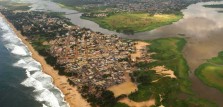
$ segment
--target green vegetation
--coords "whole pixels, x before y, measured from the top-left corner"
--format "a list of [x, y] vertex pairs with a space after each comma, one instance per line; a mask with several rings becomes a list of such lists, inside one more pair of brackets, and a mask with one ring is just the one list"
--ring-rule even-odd
[[[213, 103], [206, 100], [197, 98], [195, 97], [195, 93], [192, 92], [191, 87], [191, 82], [190, 82], [188, 73], [189, 69], [185, 59], [183, 58], [182, 51], [183, 48], [186, 43], [185, 39], [181, 38], [160, 38], [162, 39], [158, 39], [150, 41], [147, 41], [151, 43], [151, 45], [147, 47], [149, 52], [153, 52], [157, 53], [153, 55], [152, 56], [153, 59], [157, 60], [157, 61], [150, 63], [139, 63], [135, 64], [141, 69], [130, 74], [132, 80], [138, 84], [138, 91], [131, 93], [128, 97], [132, 100], [138, 102], [140, 102], [148, 100], [151, 98], [155, 98], [156, 102], [155, 101], [156, 106], [160, 106], [161, 104], [167, 107], [215, 107], [217, 106]], [[165, 67], [173, 71], [177, 78], [175, 79], [161, 75], [156, 74], [155, 71], [151, 70], [150, 69], [156, 66], [163, 66], [161, 65], [167, 66]], [[181, 94], [188, 96], [187, 98], [183, 99], [178, 96]]]
[[204, 7], [211, 8], [223, 8], [223, 4], [213, 4], [209, 5], [203, 5]]
[[140, 102], [145, 101], [150, 99], [152, 95], [151, 88], [149, 85], [144, 85], [146, 86], [140, 85], [138, 85], [138, 88], [139, 90], [129, 95], [129, 99], [134, 100], [132, 101]]
[[[171, 24], [179, 20], [183, 17], [182, 13], [180, 11], [176, 12], [166, 12], [166, 14], [154, 14], [154, 12], [150, 12], [150, 14], [144, 11], [127, 12], [124, 10], [117, 8], [116, 4], [106, 5], [107, 6], [102, 5], [104, 1], [79, 1], [75, 2], [71, 0], [64, 0], [66, 1], [58, 0], [53, 0], [56, 2], [62, 7], [72, 9], [83, 12], [84, 13], [81, 17], [81, 18], [92, 21], [97, 23], [100, 27], [118, 32], [121, 32], [127, 34], [133, 34], [139, 32], [149, 31], [162, 26]], [[97, 3], [100, 6], [96, 6]], [[89, 2], [93, 2], [91, 3], [89, 5]], [[72, 5], [70, 4], [75, 3]], [[102, 16], [105, 15], [107, 16]]]
[[192, 94], [191, 89], [189, 88], [191, 84], [190, 83], [188, 76], [189, 67], [188, 66], [182, 54], [182, 50], [184, 46], [186, 43], [185, 39], [181, 38], [169, 38], [165, 39], [158, 39], [150, 42], [153, 44], [149, 46], [150, 52], [153, 52], [158, 53], [151, 57], [159, 61], [154, 62], [152, 65], [164, 65], [169, 69], [174, 71], [174, 73], [177, 77], [180, 82], [180, 87], [181, 91], [186, 92], [184, 93]]
[[31, 4], [21, 3], [17, 3], [9, 1], [0, 1], [0, 4], [6, 8], [12, 10], [29, 10], [30, 9], [29, 5]]
[[88, 4], [103, 4], [103, 2], [99, 0], [51, 0], [58, 3], [65, 4], [69, 6], [76, 6]]
[[136, 71], [132, 73], [134, 74], [131, 74], [132, 79], [134, 82], [141, 83], [138, 86], [138, 91], [135, 92], [130, 94], [128, 97], [132, 100], [138, 102], [149, 100], [154, 93], [155, 86], [154, 88], [151, 83], [152, 83], [153, 80], [156, 80], [162, 77], [160, 76], [155, 74], [155, 71], [150, 70], [146, 71], [142, 70], [140, 71]]
[[102, 27], [110, 30], [114, 30], [118, 32], [122, 32], [126, 33], [130, 32], [130, 33], [147, 31], [148, 30], [152, 30], [158, 27], [159, 27], [170, 24], [177, 21], [182, 18], [183, 15], [181, 14], [157, 14], [153, 15], [145, 13], [118, 13], [116, 14], [110, 15], [107, 17], [88, 17], [82, 16], [81, 18], [93, 21], [100, 25]]
[[[175, 101], [173, 99], [177, 100], [176, 99], [176, 95], [178, 93], [181, 91], [189, 94], [193, 94], [190, 88], [190, 82], [188, 78], [188, 71], [189, 69], [183, 56], [181, 52], [186, 42], [183, 38], [166, 38], [162, 39], [158, 39], [151, 41], [147, 41], [151, 43], [151, 44], [148, 48], [149, 53], [150, 52], [155, 52], [157, 53], [152, 56], [153, 59], [159, 60], [158, 61], [147, 64], [148, 63], [138, 63], [137, 66], [141, 68], [141, 71], [137, 71], [132, 74], [132, 77], [134, 77], [136, 82], [141, 84], [138, 87], [139, 91], [133, 93], [128, 97], [131, 99], [135, 101], [144, 101], [149, 99], [152, 95], [156, 96], [162, 93], [163, 93], [163, 96], [171, 96], [175, 97], [175, 98], [171, 99], [171, 101]], [[164, 65], [169, 69], [173, 70], [175, 75], [177, 76], [177, 79], [170, 79], [169, 77], [165, 77], [158, 75], [154, 71], [148, 70], [156, 66], [160, 66]], [[158, 80], [157, 82], [153, 82], [151, 81], [155, 81]], [[169, 92], [166, 91], [169, 90]]]
[[31, 45], [32, 43], [32, 45], [35, 49], [35, 51], [36, 49], [38, 53], [43, 56], [48, 56], [49, 55], [47, 51], [51, 48], [50, 47], [49, 45], [43, 45], [43, 42], [47, 41], [46, 40], [46, 38], [44, 37], [42, 37], [38, 35], [36, 35], [36, 39], [32, 41]]
[[[87, 100], [90, 104], [92, 107], [112, 107], [117, 106], [119, 107], [121, 104], [118, 103], [116, 98], [114, 97], [114, 93], [108, 90], [97, 88], [96, 89], [97, 92], [101, 92], [101, 96], [99, 98], [98, 96], [93, 94], [89, 94], [88, 91], [90, 91], [90, 90], [89, 86], [85, 85], [84, 85], [81, 90], [83, 92], [81, 93], [84, 98], [87, 99]], [[123, 107], [125, 107], [124, 105]]]
[[221, 91], [223, 92], [223, 52], [220, 52], [217, 57], [215, 57], [209, 60], [207, 60], [207, 62], [201, 65], [196, 69], [195, 73], [198, 78], [202, 80], [202, 82], [203, 82], [209, 86], [216, 88]]
[[119, 102], [115, 104], [114, 107], [130, 107], [126, 104], [122, 103]]

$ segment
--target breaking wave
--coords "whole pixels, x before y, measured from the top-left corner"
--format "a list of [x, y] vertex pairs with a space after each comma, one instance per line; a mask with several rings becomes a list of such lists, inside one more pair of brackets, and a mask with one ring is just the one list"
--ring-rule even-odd
[[3, 35], [1, 37], [0, 35], [1, 40], [6, 48], [13, 54], [18, 61], [12, 65], [18, 67], [25, 69], [25, 73], [27, 74], [27, 77], [21, 84], [27, 87], [33, 87], [34, 89], [33, 94], [34, 92], [33, 97], [38, 101], [42, 103], [43, 107], [69, 107], [69, 106], [64, 100], [64, 96], [60, 90], [52, 84], [52, 77], [42, 72], [42, 69], [40, 63], [33, 59], [28, 49], [16, 35], [6, 22], [4, 20], [1, 16], [0, 18], [0, 30], [3, 31]]

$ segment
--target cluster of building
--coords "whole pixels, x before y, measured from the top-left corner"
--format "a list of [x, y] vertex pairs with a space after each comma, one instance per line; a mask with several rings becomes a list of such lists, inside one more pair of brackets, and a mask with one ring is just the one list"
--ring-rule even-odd
[[105, 12], [101, 12], [103, 13], [86, 13], [82, 14], [82, 16], [87, 17], [107, 17], [109, 14]]
[[71, 30], [68, 35], [69, 36], [64, 37], [60, 37], [50, 41], [49, 44], [52, 46], [50, 50], [51, 54], [58, 58], [57, 63], [64, 66], [65, 72], [73, 75], [69, 79], [75, 85], [80, 87], [86, 85], [91, 87], [100, 87], [105, 89], [111, 86], [119, 84], [125, 81], [124, 73], [130, 70], [132, 71], [133, 67], [131, 63], [130, 55], [135, 51], [134, 42], [129, 41], [125, 42], [115, 35], [107, 35], [95, 32], [88, 29], [82, 30]]
[[[123, 0], [110, 0], [106, 1], [101, 1], [97, 3], [92, 4], [88, 4], [82, 5], [82, 8], [86, 10], [90, 10], [96, 8], [98, 8], [99, 9], [98, 13], [91, 12], [86, 14], [88, 18], [89, 17], [94, 17], [94, 15], [100, 14], [104, 14], [112, 12], [114, 13], [121, 12], [147, 12], [151, 14], [162, 13], [174, 13], [172, 14], [178, 13], [183, 9], [190, 5], [191, 4], [204, 1], [212, 1], [210, 0], [136, 0], [127, 0], [129, 1]], [[105, 11], [101, 10], [100, 11], [100, 7], [104, 7], [101, 9], [107, 10]], [[102, 16], [105, 17], [107, 16]]]
[[[43, 36], [48, 39], [52, 39], [58, 36], [64, 36], [66, 35], [68, 31], [67, 26], [71, 24], [69, 19], [59, 16], [58, 13], [39, 12], [37, 11], [23, 12], [19, 12], [7, 10], [3, 9], [2, 11], [1, 9], [1, 13], [5, 15], [7, 19], [8, 19], [12, 22], [16, 29], [20, 30], [22, 34], [26, 36], [30, 39], [36, 39], [36, 37]], [[75, 26], [76, 27], [78, 28], [79, 27]], [[33, 36], [34, 35], [36, 36]]]
[[123, 3], [119, 3], [115, 5], [120, 9], [127, 11], [133, 12], [134, 11], [142, 11], [152, 13], [173, 13], [178, 12], [182, 9], [187, 7], [189, 5], [193, 3], [195, 3], [195, 1], [189, 0], [165, 0], [161, 1], [155, 0], [142, 0], [138, 2], [134, 2], [128, 3], [129, 2]]
[[132, 71], [136, 70], [136, 67], [133, 65], [138, 61], [148, 61], [147, 52], [145, 49], [140, 49], [143, 57], [136, 60], [136, 57], [132, 58], [133, 54], [139, 51], [136, 47], [137, 43], [130, 40], [124, 40], [120, 38], [115, 35], [106, 35], [99, 32], [94, 32], [89, 29], [85, 28], [81, 28], [77, 26], [70, 24], [68, 19], [60, 17], [54, 13], [38, 12], [15, 12], [7, 10], [1, 10], [1, 13], [5, 15], [7, 19], [14, 24], [17, 29], [21, 31], [24, 36], [27, 36], [30, 42], [38, 41], [37, 48], [41, 49], [41, 52], [44, 51], [49, 55], [56, 58], [56, 65], [64, 68], [64, 73], [69, 74], [68, 78], [70, 83], [78, 87], [79, 91], [83, 91], [83, 87], [88, 86], [89, 89], [88, 94], [97, 94], [101, 92], [94, 91], [99, 89], [104, 90], [111, 86], [119, 84], [125, 82], [125, 74]]

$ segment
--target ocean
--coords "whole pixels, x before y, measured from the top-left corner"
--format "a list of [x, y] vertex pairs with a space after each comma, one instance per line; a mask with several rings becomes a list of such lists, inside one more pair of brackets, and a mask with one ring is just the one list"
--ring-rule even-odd
[[48, 75], [43, 73], [42, 70], [41, 65], [31, 57], [31, 54], [28, 49], [16, 35], [6, 22], [0, 16], [0, 107], [70, 107], [64, 100], [64, 96], [60, 90], [52, 84], [52, 78]]

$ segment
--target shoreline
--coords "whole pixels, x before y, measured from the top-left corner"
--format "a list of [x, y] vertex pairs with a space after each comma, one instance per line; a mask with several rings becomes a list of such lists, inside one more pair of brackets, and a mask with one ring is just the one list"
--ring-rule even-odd
[[32, 53], [31, 55], [33, 59], [34, 59], [41, 64], [42, 70], [45, 74], [47, 74], [52, 77], [52, 81], [55, 86], [62, 92], [64, 96], [64, 100], [68, 103], [70, 107], [90, 107], [90, 105], [81, 95], [77, 90], [77, 87], [72, 86], [67, 82], [67, 78], [66, 76], [62, 76], [58, 74], [58, 71], [53, 68], [53, 67], [46, 63], [46, 62], [43, 56], [39, 55], [39, 54], [26, 39], [26, 37], [21, 34], [20, 31], [19, 31], [14, 27], [12, 23], [10, 23], [4, 15], [0, 13], [0, 18], [1, 16], [4, 20], [10, 27], [17, 36], [19, 38], [20, 38], [23, 43], [27, 46], [28, 50]]

